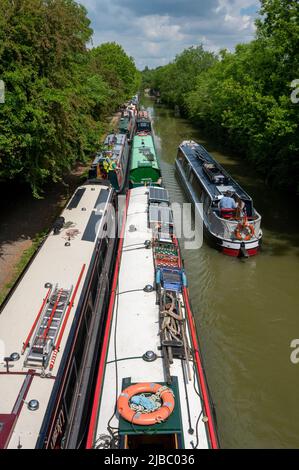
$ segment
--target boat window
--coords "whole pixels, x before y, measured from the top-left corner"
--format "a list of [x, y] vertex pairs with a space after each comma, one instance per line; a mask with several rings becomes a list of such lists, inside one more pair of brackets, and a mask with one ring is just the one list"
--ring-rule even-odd
[[92, 304], [94, 307], [96, 300], [97, 296], [98, 280], [98, 276], [97, 269], [95, 269], [93, 276], [93, 278], [91, 282], [90, 292]]
[[99, 258], [97, 264], [98, 276], [100, 276], [102, 272], [102, 271], [106, 256], [108, 247], [108, 240], [106, 236], [105, 238], [103, 238], [101, 242], [101, 246], [99, 248], [100, 252], [99, 254]]
[[201, 200], [202, 192], [203, 194], [203, 189], [197, 177], [194, 173], [193, 170], [191, 174], [190, 180], [192, 187], [197, 195], [199, 200]]
[[185, 173], [187, 173], [188, 169], [188, 161], [187, 159], [181, 150], [179, 150], [179, 153], [178, 158], [182, 166]]
[[[93, 310], [92, 306], [90, 301], [89, 300], [86, 311], [85, 312], [85, 321], [87, 332], [89, 331], [89, 328], [92, 316]], [[79, 336], [82, 336], [85, 335], [84, 329], [83, 326], [81, 327], [83, 331], [82, 335], [79, 334]], [[84, 345], [84, 341], [82, 341], [82, 345]], [[82, 348], [82, 352], [83, 354], [83, 350]]]
[[66, 412], [68, 416], [71, 408], [72, 401], [76, 387], [77, 379], [77, 370], [75, 360], [73, 360], [71, 371], [69, 375], [68, 382], [66, 386], [64, 395], [64, 399], [63, 399]]
[[183, 153], [181, 149], [179, 149], [178, 154], [178, 159], [181, 163], [185, 158], [185, 155]]
[[202, 201], [204, 205], [204, 210], [207, 211], [207, 210], [211, 204], [211, 202], [210, 198], [208, 194], [203, 192], [203, 196]]
[[155, 449], [155, 451], [159, 450], [164, 451], [162, 450], [178, 449], [179, 447], [178, 442], [178, 438], [177, 434], [136, 434], [132, 435], [127, 435], [125, 438], [125, 449], [141, 449], [150, 450]]
[[188, 170], [188, 162], [186, 158], [185, 157], [182, 161], [182, 165], [185, 172], [186, 174]]

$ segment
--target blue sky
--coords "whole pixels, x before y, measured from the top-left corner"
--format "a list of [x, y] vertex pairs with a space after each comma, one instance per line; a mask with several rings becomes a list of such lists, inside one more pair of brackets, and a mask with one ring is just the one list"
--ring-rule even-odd
[[164, 65], [174, 59], [175, 55], [188, 47], [202, 43], [206, 49], [215, 52], [222, 48], [233, 50], [236, 44], [249, 41], [254, 37], [255, 31], [254, 21], [260, 5], [258, 0], [76, 0], [87, 8], [94, 32], [93, 45], [95, 46], [108, 41], [114, 41], [122, 45], [127, 53], [133, 57], [138, 68], [143, 69], [146, 65], [152, 68], [160, 65]]

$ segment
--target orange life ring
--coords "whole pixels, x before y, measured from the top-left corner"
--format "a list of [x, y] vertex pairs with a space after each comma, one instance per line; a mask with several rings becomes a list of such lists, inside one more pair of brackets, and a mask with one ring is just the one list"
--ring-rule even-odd
[[[255, 232], [254, 226], [251, 224], [243, 223], [239, 223], [235, 231], [235, 235], [238, 240], [243, 241], [248, 241], [254, 236]], [[244, 237], [243, 238], [242, 233], [244, 233], [244, 229], [245, 227], [248, 231], [247, 235]]]
[[[117, 401], [117, 408], [120, 415], [126, 420], [133, 424], [147, 426], [160, 423], [168, 419], [174, 409], [175, 403], [174, 397], [172, 391], [168, 388], [164, 388], [162, 385], [153, 383], [140, 383], [130, 386], [124, 390], [123, 390]], [[130, 407], [129, 402], [133, 396], [143, 393], [150, 393], [155, 394], [159, 392], [163, 403], [161, 407], [157, 410], [149, 413], [145, 413], [137, 412]]]

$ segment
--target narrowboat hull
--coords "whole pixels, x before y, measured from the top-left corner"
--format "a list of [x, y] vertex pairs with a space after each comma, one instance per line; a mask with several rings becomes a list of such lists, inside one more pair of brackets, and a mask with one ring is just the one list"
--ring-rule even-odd
[[175, 164], [176, 174], [189, 200], [194, 203], [194, 210], [196, 210], [198, 215], [203, 223], [204, 235], [205, 238], [211, 247], [215, 248], [224, 254], [233, 257], [249, 257], [257, 255], [260, 249], [262, 236], [261, 238], [250, 241], [241, 241], [223, 238], [218, 236], [211, 231], [204, 213], [202, 214], [197, 205], [200, 202], [187, 178], [179, 161], [176, 159]]
[[[173, 233], [174, 227], [168, 192], [163, 188], [135, 188], [128, 193], [115, 270], [96, 388], [86, 447], [90, 449], [119, 449], [128, 450], [141, 449], [173, 451], [179, 449], [215, 449], [219, 447], [214, 406], [210, 395], [200, 351], [200, 346], [189, 298], [186, 275], [184, 270], [178, 241]], [[139, 402], [139, 398], [151, 400], [157, 392], [162, 400], [153, 408]], [[163, 221], [163, 226], [168, 228], [168, 232], [161, 232], [156, 220]], [[139, 396], [140, 393], [148, 393], [147, 397]], [[171, 337], [169, 327], [175, 333]], [[117, 394], [110, 394], [116, 388]]]
[[[78, 188], [37, 252], [26, 268], [1, 307], [1, 337], [9, 351], [16, 351], [9, 359], [10, 364], [0, 372], [1, 414], [4, 422], [0, 429], [0, 448], [10, 449], [19, 448], [28, 449], [37, 448], [58, 449], [68, 447], [79, 448], [84, 442], [96, 375], [98, 358], [100, 353], [114, 266], [117, 237], [116, 199], [114, 191], [107, 185], [87, 183]], [[107, 238], [107, 233], [115, 236]]]

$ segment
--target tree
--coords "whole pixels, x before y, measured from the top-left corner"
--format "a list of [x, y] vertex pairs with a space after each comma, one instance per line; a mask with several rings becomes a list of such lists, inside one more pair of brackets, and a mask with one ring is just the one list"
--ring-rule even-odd
[[[202, 45], [194, 47], [191, 47], [185, 50], [180, 54], [176, 56], [175, 61], [163, 67], [159, 67], [154, 71], [152, 71], [150, 76], [145, 72], [151, 80], [151, 88], [159, 89], [160, 90], [163, 101], [172, 106], [178, 105], [184, 110], [186, 105], [185, 100], [188, 93], [194, 88], [196, 81], [198, 75], [209, 68], [216, 60], [215, 55], [204, 50]], [[149, 85], [149, 79], [146, 84]]]
[[114, 91], [112, 98], [113, 105], [118, 106], [134, 94], [140, 85], [141, 77], [135, 66], [133, 58], [128, 56], [120, 45], [113, 42], [111, 43], [106, 43], [91, 50], [90, 55], [93, 68], [110, 86]]
[[107, 114], [113, 112], [119, 101], [137, 91], [139, 75], [133, 62], [118, 45], [102, 45], [96, 52], [88, 51], [86, 45], [92, 36], [92, 32], [85, 8], [71, 0], [3, 0], [0, 4], [0, 77], [6, 83], [6, 103], [0, 105], [0, 180], [4, 181], [16, 179], [31, 185], [34, 195], [38, 197], [46, 180], [56, 181], [78, 160], [84, 161], [98, 146]]

